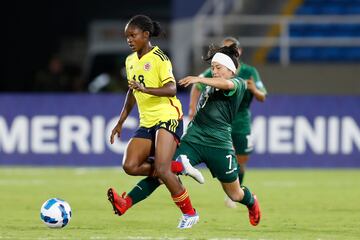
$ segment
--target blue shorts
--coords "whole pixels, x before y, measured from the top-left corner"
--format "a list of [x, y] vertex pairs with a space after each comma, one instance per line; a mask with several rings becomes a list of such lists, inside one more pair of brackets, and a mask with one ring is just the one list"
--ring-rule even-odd
[[133, 138], [142, 138], [149, 139], [155, 142], [156, 131], [161, 128], [162, 128], [173, 134], [175, 140], [178, 144], [180, 141], [180, 139], [183, 134], [183, 121], [182, 119], [176, 120], [172, 119], [166, 122], [160, 122], [152, 127], [149, 128], [141, 127], [137, 129], [133, 136]]

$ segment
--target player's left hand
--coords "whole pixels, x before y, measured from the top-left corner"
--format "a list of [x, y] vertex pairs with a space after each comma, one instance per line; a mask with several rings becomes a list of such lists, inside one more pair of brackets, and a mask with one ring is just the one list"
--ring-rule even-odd
[[139, 91], [143, 92], [145, 91], [145, 87], [140, 83], [133, 80], [131, 80], [128, 85], [130, 89]]
[[199, 82], [198, 81], [198, 77], [190, 76], [188, 76], [178, 81], [179, 85], [186, 87], [187, 87], [191, 84]]

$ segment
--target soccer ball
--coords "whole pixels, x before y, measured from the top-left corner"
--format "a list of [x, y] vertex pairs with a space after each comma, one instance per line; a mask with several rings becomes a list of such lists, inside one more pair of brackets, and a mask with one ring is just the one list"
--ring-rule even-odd
[[66, 226], [69, 222], [72, 214], [70, 206], [66, 201], [56, 198], [52, 198], [48, 200], [41, 206], [41, 211], [40, 215], [41, 219], [48, 227], [53, 228], [61, 228]]

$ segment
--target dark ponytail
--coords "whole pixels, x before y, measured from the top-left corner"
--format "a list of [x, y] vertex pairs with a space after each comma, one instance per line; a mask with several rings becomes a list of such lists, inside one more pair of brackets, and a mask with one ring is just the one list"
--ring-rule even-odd
[[152, 22], [153, 26], [153, 33], [151, 33], [151, 36], [157, 37], [164, 34], [164, 32], [159, 22], [158, 21], [154, 21]]
[[162, 27], [161, 27], [159, 22], [155, 21], [152, 20], [152, 19], [145, 15], [136, 15], [129, 20], [128, 25], [130, 25], [135, 26], [139, 28], [143, 31], [148, 31], [150, 35], [150, 37], [157, 37], [164, 34]]

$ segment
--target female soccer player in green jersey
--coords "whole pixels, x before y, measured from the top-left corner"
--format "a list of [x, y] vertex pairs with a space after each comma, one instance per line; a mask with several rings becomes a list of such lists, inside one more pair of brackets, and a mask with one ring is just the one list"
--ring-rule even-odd
[[250, 223], [255, 226], [259, 223], [261, 215], [259, 205], [255, 196], [244, 186], [240, 186], [238, 175], [238, 165], [233, 147], [232, 134], [232, 124], [244, 98], [247, 88], [247, 82], [241, 79], [236, 77], [236, 70], [238, 66], [238, 61], [239, 53], [235, 43], [230, 46], [224, 46], [219, 49], [210, 49], [207, 60], [211, 60], [211, 66], [212, 78], [190, 76], [180, 80], [179, 84], [186, 87], [192, 84], [201, 83], [206, 85], [205, 89], [201, 94], [197, 108], [197, 112], [193, 119], [189, 124], [186, 134], [182, 137], [180, 146], [177, 150], [174, 158], [181, 162], [190, 162], [192, 166], [199, 164], [204, 162], [210, 170], [213, 176], [219, 180], [226, 194], [231, 200], [248, 206]]
[[[251, 134], [251, 116], [250, 107], [253, 97], [258, 101], [263, 102], [265, 101], [267, 92], [258, 72], [255, 67], [246, 64], [240, 61], [237, 69], [235, 75], [247, 81], [247, 89], [246, 91], [238, 112], [236, 115], [232, 124], [232, 138], [237, 160], [240, 166], [239, 175], [239, 179], [240, 185], [243, 184], [243, 180], [244, 178], [246, 165], [249, 159], [249, 154], [251, 154], [253, 150], [253, 146]], [[203, 84], [198, 83], [193, 85], [190, 94], [189, 115], [190, 121], [196, 112], [196, 105], [199, 99], [201, 92], [204, 91], [206, 86]], [[222, 42], [222, 46], [230, 46], [231, 44], [235, 44], [238, 50], [240, 58], [242, 51], [242, 49], [238, 40], [232, 37], [225, 37]], [[210, 68], [208, 68], [199, 76], [208, 77], [212, 77], [212, 73]], [[226, 197], [225, 204], [229, 207], [235, 207], [238, 206]]]
[[[126, 195], [119, 196], [113, 188], [108, 189], [107, 195], [116, 215], [122, 215], [128, 209], [139, 201], [143, 195], [147, 196], [160, 185], [158, 178], [165, 184], [171, 194], [173, 200], [183, 213], [179, 228], [189, 228], [199, 220], [199, 216], [193, 208], [187, 191], [180, 182], [178, 178], [171, 170], [172, 158], [179, 142], [183, 129], [182, 116], [183, 116], [181, 103], [176, 96], [176, 83], [172, 71], [172, 66], [168, 57], [156, 46], [152, 46], [150, 39], [160, 35], [162, 31], [158, 22], [153, 21], [145, 15], [137, 15], [130, 19], [125, 28], [125, 35], [129, 46], [133, 52], [126, 60], [126, 72], [129, 83], [129, 87], [119, 120], [111, 133], [110, 142], [114, 143], [114, 136], [120, 137], [123, 124], [136, 102], [139, 110], [140, 124], [139, 128], [129, 142], [123, 158], [123, 170], [130, 175], [150, 176], [141, 181]], [[154, 164], [147, 162], [148, 157], [155, 155]]]

